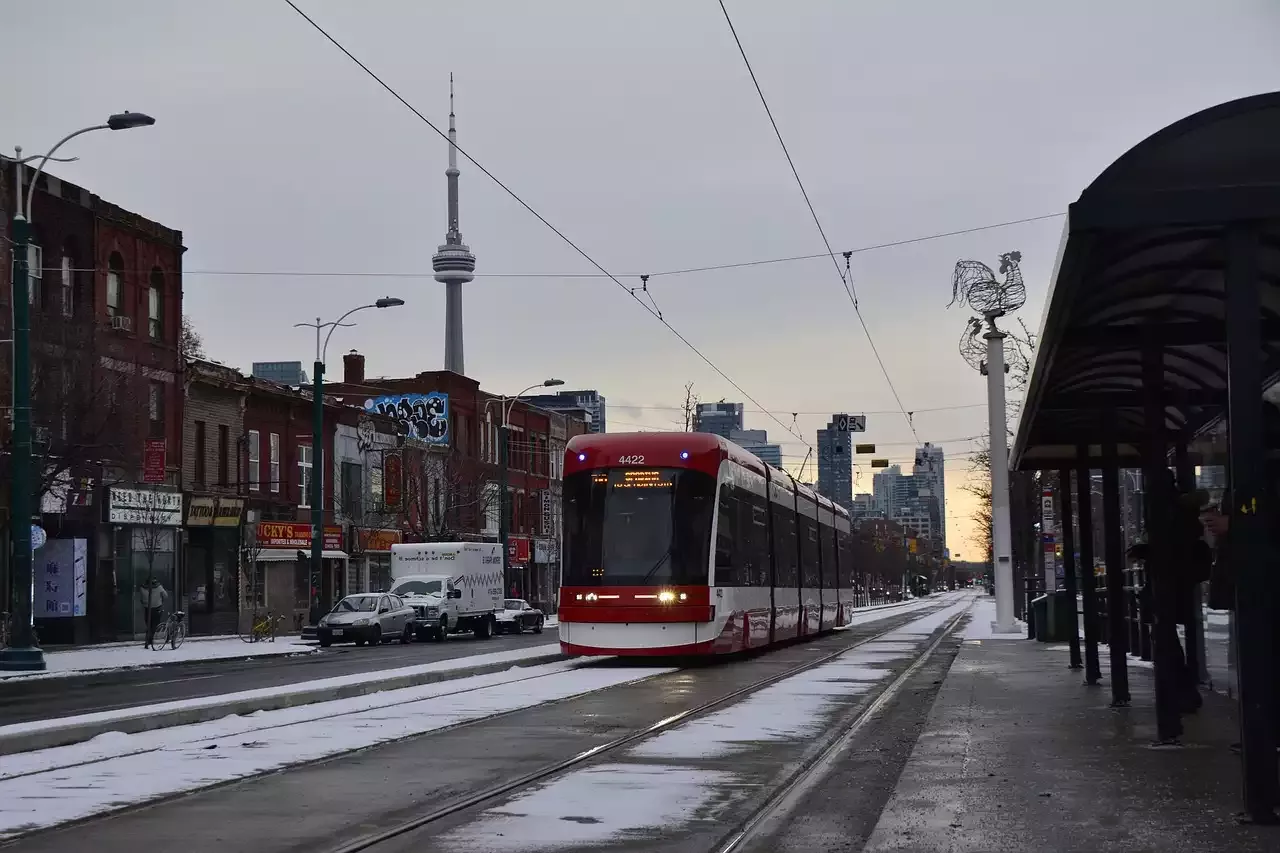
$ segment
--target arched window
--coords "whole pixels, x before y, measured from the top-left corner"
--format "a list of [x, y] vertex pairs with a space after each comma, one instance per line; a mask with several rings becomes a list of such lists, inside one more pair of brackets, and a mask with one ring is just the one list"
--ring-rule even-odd
[[163, 341], [163, 303], [164, 273], [156, 266], [150, 273], [150, 285], [148, 291], [148, 336], [155, 341]]
[[122, 256], [118, 252], [114, 252], [109, 256], [107, 279], [107, 313], [110, 318], [122, 315], [124, 279], [124, 268]]

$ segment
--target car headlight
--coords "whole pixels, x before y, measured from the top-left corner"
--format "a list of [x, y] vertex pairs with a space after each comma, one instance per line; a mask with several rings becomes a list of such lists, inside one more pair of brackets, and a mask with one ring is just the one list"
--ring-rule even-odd
[[371, 621], [367, 618], [358, 618], [353, 623], [354, 626], [367, 626]]
[[319, 624], [320, 627], [324, 627], [328, 626], [329, 622], [327, 616], [320, 618]]

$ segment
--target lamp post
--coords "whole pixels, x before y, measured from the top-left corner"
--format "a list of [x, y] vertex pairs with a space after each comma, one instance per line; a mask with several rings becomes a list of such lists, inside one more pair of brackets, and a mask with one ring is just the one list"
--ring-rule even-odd
[[[312, 531], [310, 585], [314, 589], [315, 574], [320, 573], [320, 601], [312, 603], [311, 618], [313, 625], [318, 617], [317, 610], [326, 611], [331, 607], [332, 587], [330, 574], [323, 571], [323, 482], [324, 478], [323, 425], [323, 388], [325, 357], [330, 338], [338, 327], [356, 325], [342, 322], [357, 311], [373, 308], [389, 308], [405, 305], [404, 299], [384, 297], [373, 303], [353, 308], [334, 321], [324, 322], [318, 317], [314, 323], [297, 323], [294, 327], [307, 327], [316, 329], [316, 355], [313, 367], [312, 388], [313, 400], [312, 423], [312, 476], [310, 501]], [[321, 333], [324, 328], [329, 329], [322, 342]]]
[[[563, 380], [550, 378], [538, 383], [531, 385], [510, 398], [502, 397], [502, 420], [499, 428], [498, 443], [499, 469], [499, 535], [502, 553], [504, 586], [510, 586], [508, 547], [509, 534], [507, 489], [509, 472], [508, 454], [509, 417], [514, 404], [528, 391], [541, 387], [555, 387], [565, 384]], [[486, 409], [491, 401], [486, 402]]]
[[[36, 645], [33, 628], [34, 575], [32, 569], [31, 526], [33, 512], [31, 443], [30, 276], [28, 261], [32, 201], [38, 180], [46, 164], [63, 144], [80, 135], [99, 130], [121, 130], [152, 125], [156, 120], [146, 114], [126, 112], [109, 116], [106, 123], [80, 129], [62, 138], [44, 155], [14, 159], [16, 208], [14, 216], [12, 241], [14, 256], [12, 290], [13, 318], [13, 366], [10, 524], [13, 544], [13, 588], [21, 591], [15, 596], [12, 633], [9, 646], [0, 650], [0, 671], [38, 671], [47, 668], [42, 650]], [[23, 202], [22, 189], [24, 163], [34, 159], [40, 160]]]

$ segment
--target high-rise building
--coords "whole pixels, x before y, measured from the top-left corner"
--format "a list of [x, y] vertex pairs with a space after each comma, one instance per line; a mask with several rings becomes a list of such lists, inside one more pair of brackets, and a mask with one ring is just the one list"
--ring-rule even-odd
[[817, 451], [818, 489], [820, 493], [848, 509], [853, 507], [852, 447], [852, 434], [848, 431], [838, 431], [834, 419], [825, 428], [817, 431]]
[[880, 516], [875, 507], [873, 494], [868, 493], [858, 493], [853, 496], [853, 501], [850, 511], [851, 518], [856, 521], [865, 518], [871, 518]]
[[551, 394], [522, 397], [522, 400], [533, 406], [552, 411], [573, 414], [587, 414], [590, 433], [606, 433], [606, 398], [596, 390], [581, 390], [579, 391], [563, 391]]
[[300, 361], [278, 361], [274, 362], [252, 362], [251, 376], [284, 385], [294, 387], [308, 384], [307, 376]]
[[782, 464], [781, 445], [768, 442], [767, 430], [733, 430], [727, 438], [757, 456], [763, 461], [777, 468], [781, 468]]
[[922, 498], [931, 499], [936, 506], [936, 515], [933, 526], [941, 545], [946, 548], [946, 497], [945, 490], [944, 453], [941, 447], [927, 442], [916, 450], [913, 476], [916, 480], [917, 494]]
[[456, 136], [454, 105], [453, 78], [450, 74], [449, 149], [447, 175], [448, 225], [445, 243], [439, 246], [432, 260], [435, 280], [445, 284], [446, 293], [444, 370], [465, 376], [464, 363], [462, 285], [473, 280], [476, 260], [468, 245], [463, 242], [459, 224], [459, 197]]
[[744, 407], [742, 403], [717, 402], [719, 403], [698, 403], [695, 412], [694, 431], [715, 434], [728, 439], [732, 430], [744, 430]]

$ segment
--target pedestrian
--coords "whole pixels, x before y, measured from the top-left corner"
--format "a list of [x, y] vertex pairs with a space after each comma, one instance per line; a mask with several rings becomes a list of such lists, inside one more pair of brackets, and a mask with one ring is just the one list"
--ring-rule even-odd
[[162, 608], [168, 597], [167, 591], [162, 584], [153, 578], [148, 578], [139, 586], [139, 599], [144, 611], [144, 615], [147, 621], [146, 639], [144, 648], [151, 648], [157, 628], [161, 619]]

